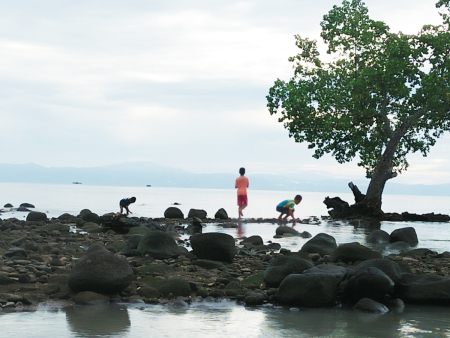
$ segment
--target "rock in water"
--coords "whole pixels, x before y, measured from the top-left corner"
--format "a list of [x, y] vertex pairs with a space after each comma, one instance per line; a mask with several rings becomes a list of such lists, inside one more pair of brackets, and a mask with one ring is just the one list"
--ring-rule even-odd
[[47, 216], [45, 213], [39, 212], [31, 211], [27, 216], [26, 220], [29, 221], [45, 221], [47, 220]]
[[224, 208], [220, 208], [222, 209], [219, 209], [216, 213], [214, 217], [216, 219], [224, 219], [224, 220], [228, 219], [228, 215], [225, 209]]
[[174, 258], [179, 256], [180, 252], [178, 246], [173, 238], [169, 234], [162, 231], [155, 230], [151, 231], [143, 236], [138, 245], [137, 250], [141, 256], [148, 254], [152, 257], [156, 259], [161, 259]]
[[194, 253], [198, 258], [202, 259], [206, 259], [220, 261], [231, 262], [236, 254], [235, 241], [233, 237], [227, 234], [221, 233], [206, 233], [204, 234], [198, 234], [191, 237], [191, 245]]
[[192, 218], [197, 217], [201, 219], [205, 219], [207, 215], [207, 212], [203, 210], [197, 209], [190, 209], [188, 214], [188, 218]]
[[176, 207], [170, 207], [165, 210], [164, 215], [165, 218], [175, 218], [184, 219], [184, 215], [180, 209]]
[[113, 254], [106, 249], [103, 245], [97, 243], [90, 246], [84, 255], [76, 263], [69, 274], [68, 285], [74, 292], [87, 291], [91, 291], [104, 294], [116, 293], [121, 291], [130, 285], [133, 279], [133, 270], [125, 258]]

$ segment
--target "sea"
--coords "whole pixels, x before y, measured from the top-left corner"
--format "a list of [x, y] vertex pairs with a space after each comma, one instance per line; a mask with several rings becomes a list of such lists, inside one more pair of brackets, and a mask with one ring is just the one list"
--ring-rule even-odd
[[[0, 337], [140, 337], [144, 336], [161, 337], [223, 337], [227, 336], [244, 337], [450, 337], [450, 307], [432, 306], [407, 306], [401, 311], [379, 315], [338, 308], [322, 309], [290, 308], [268, 305], [257, 307], [246, 307], [227, 300], [215, 301], [204, 300], [185, 307], [139, 303], [117, 303], [106, 305], [65, 307], [57, 303], [45, 303], [30, 311], [9, 312], [0, 310]], [[81, 210], [88, 209], [100, 215], [119, 211], [119, 199], [135, 196], [138, 200], [130, 206], [131, 216], [154, 218], [161, 218], [168, 207], [176, 206], [187, 216], [190, 209], [201, 209], [207, 211], [207, 217], [212, 218], [219, 208], [224, 208], [232, 219], [238, 217], [235, 189], [206, 189], [121, 186], [98, 186], [79, 184], [50, 184], [0, 183], [0, 219], [16, 218], [25, 220], [27, 213], [14, 210], [22, 203], [31, 203], [36, 207], [32, 210], [45, 212], [49, 218], [66, 213], [78, 215]], [[335, 237], [338, 244], [357, 242], [368, 246], [365, 239], [370, 229], [340, 221], [329, 220], [326, 207], [323, 203], [324, 197], [340, 197], [352, 205], [353, 199], [352, 193], [303, 192], [248, 190], [248, 206], [244, 211], [243, 225], [236, 229], [224, 228], [218, 223], [207, 223], [203, 232], [225, 232], [237, 238], [260, 235], [266, 243], [270, 241], [280, 243], [282, 247], [294, 251], [298, 251], [308, 239], [299, 237], [273, 238], [279, 223], [261, 220], [279, 217], [274, 207], [281, 201], [293, 198], [296, 193], [303, 195], [303, 201], [296, 207], [295, 217], [301, 220], [295, 227], [299, 232], [307, 231], [313, 236], [319, 233], [326, 233]], [[388, 212], [433, 213], [450, 214], [450, 196], [383, 195], [383, 211]], [[380, 228], [389, 233], [398, 228], [414, 226], [419, 239], [418, 248], [427, 248], [440, 253], [450, 250], [450, 223], [404, 222], [382, 222]], [[383, 254], [396, 253], [387, 248]], [[13, 208], [1, 207], [8, 203], [12, 204]]]

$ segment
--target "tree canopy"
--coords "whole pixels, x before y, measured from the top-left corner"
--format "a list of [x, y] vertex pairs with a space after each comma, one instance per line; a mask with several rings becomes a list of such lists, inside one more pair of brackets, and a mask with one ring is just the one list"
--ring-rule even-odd
[[[361, 0], [345, 1], [339, 6], [334, 6], [323, 18], [321, 36], [333, 61], [325, 62], [321, 61], [316, 41], [296, 35], [296, 44], [300, 51], [288, 60], [293, 63], [294, 76], [287, 82], [278, 79], [270, 90], [267, 99], [270, 114], [280, 114], [279, 120], [296, 142], [306, 142], [309, 148], [314, 150], [313, 157], [318, 158], [329, 152], [340, 163], [348, 162], [355, 158], [359, 159], [357, 164], [365, 168], [367, 177], [377, 182], [378, 188], [371, 193], [380, 197], [386, 181], [408, 167], [406, 154], [420, 151], [425, 157], [438, 138], [450, 129], [450, 0], [440, 0], [436, 5], [442, 17], [442, 25], [426, 25], [415, 35], [392, 33], [384, 22], [372, 20], [369, 16], [367, 8]], [[371, 188], [369, 184], [368, 196]]]

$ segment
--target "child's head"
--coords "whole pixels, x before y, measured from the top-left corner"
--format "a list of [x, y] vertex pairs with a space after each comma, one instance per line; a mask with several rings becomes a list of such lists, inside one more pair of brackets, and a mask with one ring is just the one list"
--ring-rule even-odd
[[240, 175], [244, 175], [245, 173], [245, 168], [241, 167], [239, 170]]
[[300, 195], [296, 195], [294, 199], [295, 204], [299, 204], [302, 200], [302, 196]]
[[136, 197], [131, 197], [129, 201], [132, 203], [134, 203], [136, 201]]

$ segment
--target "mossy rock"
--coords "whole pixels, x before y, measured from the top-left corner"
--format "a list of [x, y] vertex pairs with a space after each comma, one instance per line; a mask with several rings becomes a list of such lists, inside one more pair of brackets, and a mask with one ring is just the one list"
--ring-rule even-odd
[[262, 284], [264, 283], [263, 274], [263, 272], [260, 273], [256, 274], [255, 274], [248, 277], [244, 279], [241, 283], [242, 286], [247, 288], [251, 288], [258, 287]]
[[172, 272], [173, 268], [165, 264], [150, 264], [139, 269], [139, 275], [156, 274], [162, 275], [166, 275], [168, 272]]
[[52, 231], [56, 230], [60, 231], [67, 232], [70, 230], [70, 226], [66, 224], [54, 223], [52, 224], [46, 224], [39, 227], [38, 229], [42, 231]]
[[143, 227], [131, 227], [129, 230], [128, 234], [146, 234], [153, 230], [149, 229], [151, 228]]
[[138, 282], [147, 284], [147, 286], [153, 287], [159, 290], [160, 293], [165, 297], [171, 294], [175, 297], [182, 296], [189, 296], [191, 292], [190, 284], [186, 280], [178, 278], [172, 279], [164, 279], [149, 277], [145, 277], [141, 279]]

